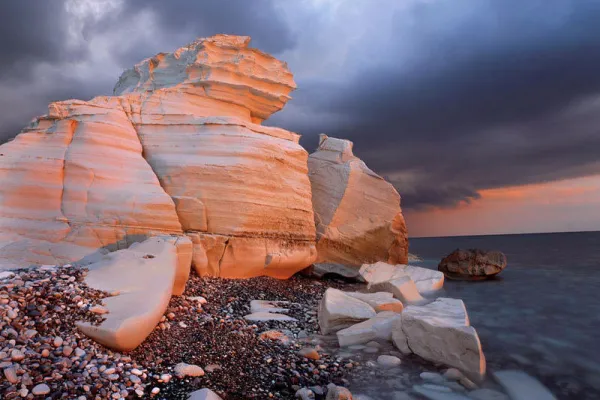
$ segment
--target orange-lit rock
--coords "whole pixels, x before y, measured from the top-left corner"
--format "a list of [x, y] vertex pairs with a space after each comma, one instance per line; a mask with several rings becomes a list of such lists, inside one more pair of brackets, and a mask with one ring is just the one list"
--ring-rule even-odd
[[393, 264], [405, 264], [408, 260], [408, 243], [406, 227], [400, 206], [400, 197], [394, 187], [372, 171], [352, 153], [352, 141], [326, 137], [322, 133], [318, 150], [310, 155], [308, 162], [317, 235], [318, 262], [330, 262], [359, 267], [364, 263], [383, 261]]
[[[189, 250], [193, 249], [192, 262], [200, 274], [235, 278], [263, 275], [286, 278], [311, 264], [316, 259], [315, 230], [306, 152], [298, 143], [299, 135], [278, 128], [262, 126], [261, 122], [284, 106], [296, 84], [285, 63], [248, 46], [250, 37], [219, 35], [207, 39], [200, 39], [172, 53], [162, 53], [144, 61], [124, 73], [115, 87], [115, 97], [97, 97], [89, 102], [74, 100], [51, 104], [49, 114], [40, 118], [13, 141], [0, 147], [0, 176], [4, 184], [0, 189], [0, 268], [37, 264], [59, 264], [76, 261], [101, 249], [123, 248], [148, 236], [163, 234], [185, 234], [190, 238], [181, 249], [180, 259], [189, 258]], [[186, 274], [178, 272], [176, 294], [185, 286]]]

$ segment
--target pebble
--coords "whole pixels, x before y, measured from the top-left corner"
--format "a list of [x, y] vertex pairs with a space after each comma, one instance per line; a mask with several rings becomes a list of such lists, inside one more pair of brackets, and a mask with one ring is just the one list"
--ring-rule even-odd
[[140, 376], [144, 373], [142, 371], [136, 368], [134, 368], [131, 370], [131, 374], [135, 375], [136, 376]]
[[154, 395], [158, 394], [160, 391], [161, 390], [157, 387], [154, 387], [151, 392]]
[[321, 357], [315, 348], [314, 348], [307, 347], [303, 348], [298, 351], [298, 355], [313, 360], [320, 360]]
[[468, 378], [463, 376], [459, 381], [459, 383], [469, 390], [473, 390], [478, 388], [478, 385], [476, 384]]
[[446, 380], [443, 376], [438, 373], [428, 372], [423, 372], [420, 374], [420, 378], [426, 381], [437, 383], [442, 383]]
[[132, 383], [137, 384], [141, 383], [141, 379], [137, 376], [132, 374], [132, 375], [129, 376], [129, 379]]
[[49, 357], [50, 353], [51, 352], [47, 349], [43, 349], [41, 353], [41, 356], [45, 358]]
[[461, 371], [455, 368], [449, 368], [449, 369], [445, 371], [443, 376], [447, 379], [457, 381], [464, 377], [464, 376]]
[[160, 380], [166, 383], [167, 383], [171, 380], [172, 376], [169, 374], [161, 374], [159, 378], [160, 378]]
[[311, 400], [315, 399], [315, 393], [310, 390], [307, 388], [300, 388], [295, 394], [295, 398], [297, 398], [303, 400]]
[[101, 315], [109, 313], [109, 310], [103, 306], [97, 305], [92, 307], [88, 310], [91, 312]]
[[178, 363], [174, 368], [175, 374], [180, 378], [188, 376], [195, 377], [199, 377], [204, 376], [205, 372], [200, 366], [184, 363]]
[[76, 355], [79, 359], [80, 358], [86, 355], [86, 352], [80, 348], [78, 347], [76, 347], [74, 353], [75, 351], [75, 357]]
[[221, 366], [217, 364], [210, 364], [205, 367], [205, 371], [210, 373], [215, 371], [216, 370], [220, 370], [221, 368]]
[[326, 400], [352, 400], [352, 395], [350, 391], [346, 388], [345, 387], [337, 386], [333, 384], [329, 384], [328, 386], [328, 390], [326, 398]]
[[63, 355], [67, 357], [68, 357], [73, 353], [74, 349], [70, 346], [64, 346], [63, 349]]
[[53, 342], [54, 347], [60, 347], [63, 343], [63, 339], [60, 337], [55, 337], [54, 341]]
[[49, 394], [50, 393], [50, 389], [48, 385], [44, 384], [37, 384], [32, 390], [33, 395], [37, 396]]
[[398, 357], [387, 355], [380, 355], [377, 359], [378, 364], [384, 367], [391, 368], [401, 365], [401, 361]]
[[9, 367], [4, 369], [4, 375], [8, 381], [9, 382], [13, 384], [16, 384], [18, 381], [18, 379], [16, 371], [13, 367]]
[[25, 356], [20, 350], [14, 349], [11, 353], [11, 360], [17, 362], [19, 362], [24, 360]]
[[29, 390], [26, 388], [22, 388], [19, 392], [19, 396], [23, 398], [27, 397], [29, 393]]

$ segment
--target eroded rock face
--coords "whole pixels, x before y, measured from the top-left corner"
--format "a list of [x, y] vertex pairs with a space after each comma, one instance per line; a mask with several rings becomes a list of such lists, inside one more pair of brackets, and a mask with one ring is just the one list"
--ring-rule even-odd
[[394, 264], [405, 264], [408, 260], [408, 247], [407, 230], [400, 206], [400, 196], [392, 185], [369, 169], [364, 162], [353, 155], [351, 141], [327, 137], [322, 133], [318, 150], [309, 156], [308, 163], [317, 235], [318, 262], [330, 262], [359, 267], [364, 263], [384, 261]]
[[487, 251], [476, 249], [465, 250], [457, 249], [443, 259], [438, 266], [438, 270], [444, 273], [444, 275], [450, 279], [467, 280], [482, 280], [490, 278], [501, 272], [506, 267], [507, 263], [506, 257], [502, 252], [496, 251]]
[[309, 265], [316, 259], [315, 230], [306, 152], [298, 143], [299, 135], [277, 128], [261, 126], [261, 122], [284, 106], [296, 84], [285, 63], [248, 46], [250, 37], [218, 35], [211, 38], [200, 39], [172, 53], [163, 53], [143, 61], [121, 76], [113, 97], [98, 97], [88, 102], [75, 100], [50, 104], [48, 115], [39, 118], [13, 141], [0, 147], [0, 234], [0, 268], [39, 264], [61, 264], [78, 260], [103, 248], [115, 250], [150, 236], [162, 234], [186, 234], [191, 242], [193, 264], [200, 274], [233, 278], [263, 275], [286, 278]]

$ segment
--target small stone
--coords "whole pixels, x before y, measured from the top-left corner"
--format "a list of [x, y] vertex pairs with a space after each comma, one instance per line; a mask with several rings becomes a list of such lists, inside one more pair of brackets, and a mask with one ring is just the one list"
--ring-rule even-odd
[[161, 374], [160, 376], [160, 380], [166, 383], [167, 383], [171, 380], [172, 376], [169, 374]]
[[9, 367], [4, 369], [4, 375], [8, 381], [9, 382], [12, 384], [14, 384], [18, 383], [18, 378], [16, 372], [16, 371], [13, 367]]
[[200, 366], [184, 363], [178, 363], [174, 368], [175, 373], [180, 379], [187, 376], [196, 377], [200, 377], [205, 375], [204, 371]]
[[44, 384], [37, 384], [32, 390], [33, 395], [38, 396], [45, 395], [50, 393], [50, 389], [48, 385]]
[[173, 320], [175, 318], [175, 314], [171, 312], [167, 314], [167, 318], [170, 320]]
[[328, 385], [328, 390], [326, 398], [326, 400], [352, 400], [352, 396], [351, 392], [347, 389], [343, 387], [334, 385], [335, 384], [332, 384]]
[[303, 348], [298, 351], [298, 355], [313, 360], [319, 360], [320, 356], [318, 352], [313, 348], [306, 347], [304, 348]]
[[464, 377], [464, 376], [461, 371], [455, 368], [449, 368], [449, 369], [445, 371], [443, 376], [447, 379], [457, 381]]
[[60, 337], [55, 337], [54, 341], [53, 342], [54, 347], [60, 347], [63, 343], [63, 339]]
[[76, 355], [79, 359], [80, 358], [86, 355], [86, 352], [80, 348], [78, 347], [79, 348], [75, 348], [75, 357]]
[[131, 370], [131, 374], [135, 375], [136, 376], [140, 376], [144, 373], [142, 371], [136, 368], [134, 368]]
[[115, 381], [119, 379], [121, 377], [117, 374], [111, 374], [107, 376], [108, 380], [113, 381]]
[[47, 349], [43, 349], [41, 353], [41, 356], [45, 358], [49, 357], [50, 353], [51, 352]]
[[132, 375], [129, 376], [129, 379], [132, 383], [137, 384], [141, 383], [141, 379], [137, 376], [132, 374]]
[[312, 391], [307, 388], [302, 388], [296, 392], [294, 397], [303, 400], [311, 400], [315, 399], [315, 395]]
[[90, 308], [89, 311], [100, 315], [109, 313], [109, 310], [103, 306], [97, 305]]
[[37, 330], [30, 329], [25, 331], [25, 336], [30, 339], [36, 336], [38, 332], [37, 331]]
[[179, 326], [183, 328], [187, 328], [189, 326], [183, 322], [179, 322]]
[[400, 358], [394, 356], [386, 355], [380, 355], [377, 359], [378, 364], [384, 367], [391, 368], [401, 365], [401, 361]]
[[21, 388], [23, 389], [19, 390], [19, 396], [23, 398], [27, 397], [29, 393], [29, 390], [26, 388]]
[[116, 371], [117, 370], [113, 367], [105, 369], [104, 370], [100, 372], [102, 372], [106, 375], [110, 375], [115, 373]]
[[157, 387], [154, 387], [151, 392], [154, 395], [158, 394], [160, 391], [161, 390]]
[[144, 391], [141, 389], [136, 389], [135, 392], [138, 396], [139, 397], [145, 396], [144, 395]]
[[25, 356], [20, 350], [14, 349], [11, 353], [11, 360], [15, 362], [19, 362], [23, 360], [24, 360]]
[[445, 381], [444, 377], [438, 373], [428, 372], [422, 372], [420, 375], [421, 379], [425, 380], [426, 381], [437, 383], [441, 383]]
[[215, 371], [216, 370], [220, 370], [221, 368], [221, 366], [217, 364], [210, 364], [205, 367], [205, 371], [210, 373]]
[[70, 346], [64, 346], [63, 349], [63, 355], [67, 357], [68, 357], [72, 354], [74, 349]]

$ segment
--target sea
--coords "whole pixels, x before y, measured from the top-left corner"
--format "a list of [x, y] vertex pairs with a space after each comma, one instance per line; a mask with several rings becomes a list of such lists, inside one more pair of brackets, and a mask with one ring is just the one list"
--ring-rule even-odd
[[505, 369], [523, 370], [543, 383], [560, 399], [600, 399], [600, 232], [575, 232], [571, 233], [555, 233], [424, 238], [409, 239], [410, 253], [419, 256], [422, 260], [411, 264], [435, 269], [442, 258], [458, 248], [466, 249], [473, 248], [502, 251], [507, 257], [507, 268], [493, 280], [475, 282], [446, 280], [441, 296], [464, 299], [472, 326], [478, 331], [486, 358], [489, 372]]

